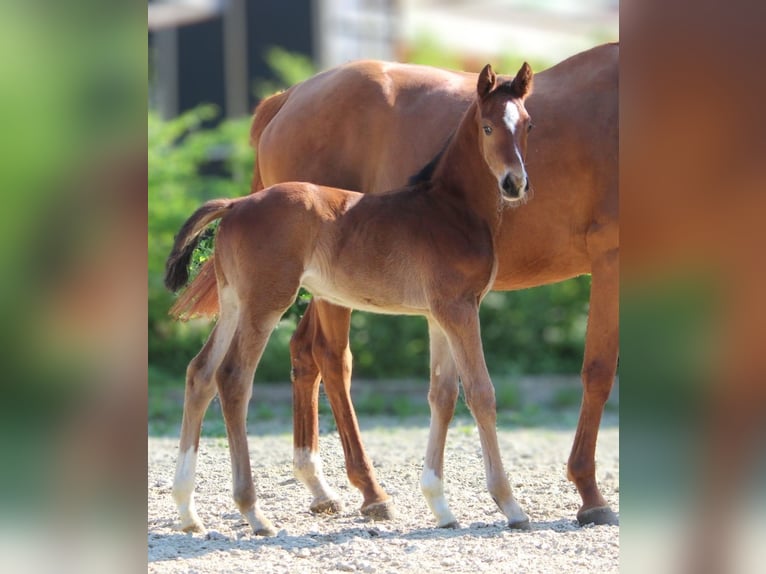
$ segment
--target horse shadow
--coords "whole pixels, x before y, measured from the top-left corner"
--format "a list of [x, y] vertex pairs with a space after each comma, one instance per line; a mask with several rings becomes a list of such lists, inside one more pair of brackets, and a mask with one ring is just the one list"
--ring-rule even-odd
[[491, 539], [506, 535], [523, 536], [542, 531], [562, 533], [592, 528], [592, 525], [581, 526], [574, 520], [561, 518], [557, 520], [532, 522], [528, 530], [509, 529], [504, 521], [474, 523], [454, 528], [427, 527], [410, 530], [382, 527], [373, 521], [323, 534], [314, 532], [292, 535], [283, 530], [273, 537], [258, 537], [248, 533], [249, 525], [243, 521], [234, 526], [233, 535], [228, 536], [212, 530], [205, 535], [178, 532], [166, 533], [149, 533], [149, 562], [160, 562], [182, 558], [200, 557], [213, 552], [237, 550], [242, 551], [256, 551], [263, 547], [280, 548], [285, 551], [298, 552], [304, 549], [310, 550], [355, 539], [371, 539], [412, 541], [426, 539], [441, 539], [446, 541], [466, 537]]

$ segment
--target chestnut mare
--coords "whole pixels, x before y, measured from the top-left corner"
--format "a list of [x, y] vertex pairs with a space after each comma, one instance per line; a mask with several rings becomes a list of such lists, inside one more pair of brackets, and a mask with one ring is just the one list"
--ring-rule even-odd
[[[592, 277], [589, 314], [582, 373], [584, 391], [579, 421], [567, 467], [568, 478], [575, 483], [583, 502], [576, 516], [581, 523], [618, 523], [600, 492], [595, 479], [595, 449], [602, 412], [613, 385], [618, 355], [619, 236], [618, 231], [618, 44], [605, 44], [573, 56], [535, 76], [535, 91], [524, 104], [538, 122], [529, 140], [528, 168], [537, 197], [522, 209], [505, 211], [498, 246], [499, 269], [492, 289], [513, 290], [548, 284], [590, 272]], [[320, 74], [260, 103], [253, 120], [251, 134], [257, 157], [252, 191], [283, 181], [302, 180], [373, 193], [400, 186], [442, 149], [454, 125], [471, 101], [477, 75], [427, 67], [367, 61], [347, 64]], [[321, 374], [342, 441], [350, 482], [363, 492], [362, 512], [384, 518], [392, 508], [389, 497], [378, 483], [362, 443], [350, 395], [351, 357], [348, 341], [350, 310], [323, 300], [312, 300], [291, 342], [294, 403], [295, 472], [313, 493], [312, 510], [330, 512], [340, 509], [340, 500], [323, 479], [318, 451], [318, 393]], [[218, 305], [212, 266], [207, 263], [173, 308], [176, 315], [215, 315]]]
[[[251, 472], [245, 423], [254, 372], [273, 328], [294, 301], [302, 285], [318, 299], [347, 307], [387, 313], [424, 315], [428, 319], [433, 368], [429, 396], [432, 419], [422, 478], [423, 491], [440, 527], [457, 524], [444, 498], [442, 480], [444, 446], [448, 425], [454, 412], [458, 373], [463, 383], [467, 402], [478, 425], [489, 492], [513, 528], [526, 528], [530, 522], [514, 498], [502, 463], [497, 441], [494, 390], [483, 358], [478, 313], [479, 303], [491, 287], [497, 270], [495, 246], [505, 206], [522, 201], [530, 187], [523, 161], [530, 121], [523, 102], [531, 88], [532, 72], [526, 62], [512, 81], [499, 83], [489, 64], [479, 75], [474, 99], [429, 177], [415, 185], [376, 196], [306, 183], [281, 183], [245, 198], [212, 200], [204, 204], [182, 225], [167, 262], [165, 284], [175, 292], [188, 281], [187, 266], [200, 235], [213, 220], [221, 219], [216, 238], [214, 263], [221, 315], [204, 347], [188, 366], [183, 420], [173, 492], [184, 530], [204, 530], [193, 504], [194, 473], [202, 418], [217, 389], [225, 418], [232, 463], [234, 500], [256, 534], [274, 535], [274, 527], [258, 508]], [[316, 464], [306, 450], [306, 464]]]

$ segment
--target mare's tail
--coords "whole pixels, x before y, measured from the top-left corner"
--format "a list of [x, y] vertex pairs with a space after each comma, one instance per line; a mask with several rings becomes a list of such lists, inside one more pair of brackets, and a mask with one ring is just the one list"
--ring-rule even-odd
[[[203, 263], [198, 274], [189, 286], [179, 296], [169, 312], [173, 317], [186, 319], [196, 316], [215, 316], [218, 311], [217, 287], [212, 257]], [[264, 130], [280, 110], [288, 99], [291, 89], [263, 99], [256, 108], [251, 124], [250, 133], [250, 145], [257, 150], [260, 138]], [[257, 156], [256, 158], [251, 188], [251, 193], [259, 191], [265, 187], [261, 177]]]
[[228, 199], [217, 199], [207, 202], [193, 213], [191, 217], [184, 223], [176, 237], [172, 250], [166, 262], [166, 268], [164, 280], [165, 285], [170, 291], [175, 292], [185, 285], [188, 280], [188, 266], [194, 250], [198, 244], [201, 234], [210, 223], [222, 217], [233, 205], [235, 201]]

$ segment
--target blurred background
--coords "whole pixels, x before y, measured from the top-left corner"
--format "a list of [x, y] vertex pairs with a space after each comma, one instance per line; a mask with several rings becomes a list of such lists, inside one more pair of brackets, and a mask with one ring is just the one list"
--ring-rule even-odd
[[[176, 433], [180, 425], [186, 363], [199, 351], [212, 325], [208, 320], [177, 323], [166, 314], [174, 299], [161, 285], [165, 259], [179, 226], [202, 201], [214, 197], [244, 195], [249, 189], [254, 157], [248, 142], [249, 116], [260, 99], [323, 70], [351, 60], [365, 58], [404, 61], [478, 72], [487, 61], [502, 73], [514, 73], [524, 59], [538, 72], [576, 53], [604, 42], [618, 40], [618, 3], [614, 0], [480, 0], [476, 1], [364, 0], [261, 2], [242, 0], [149, 1], [148, 20], [149, 76], [148, 177], [149, 225], [149, 411], [151, 432]], [[545, 405], [572, 412], [559, 415], [572, 423], [582, 395], [579, 380], [588, 307], [589, 277], [581, 277], [560, 284], [511, 293], [491, 293], [483, 303], [481, 316], [486, 358], [496, 386], [499, 406], [521, 422], [533, 422]], [[427, 412], [428, 337], [424, 318], [394, 317], [355, 312], [352, 319], [351, 345], [354, 356], [354, 398], [359, 411], [402, 415]], [[255, 395], [271, 399], [258, 401], [252, 418], [289, 417], [289, 340], [306, 304], [305, 297], [292, 308], [273, 335], [257, 371]], [[207, 418], [204, 432], [221, 435], [223, 428], [216, 402]], [[618, 394], [615, 389], [609, 408], [615, 412]]]

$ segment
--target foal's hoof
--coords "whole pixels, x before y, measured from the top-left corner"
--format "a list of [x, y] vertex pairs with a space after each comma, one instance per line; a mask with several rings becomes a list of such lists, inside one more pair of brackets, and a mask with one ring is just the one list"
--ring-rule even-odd
[[315, 499], [310, 506], [310, 511], [315, 514], [324, 514], [329, 515], [336, 514], [342, 511], [343, 507], [342, 501], [328, 498], [319, 500]]
[[601, 525], [619, 525], [619, 517], [607, 506], [597, 507], [584, 510], [582, 508], [577, 514], [577, 519], [580, 525], [590, 524]]
[[254, 534], [257, 536], [272, 537], [276, 536], [277, 532], [273, 525], [265, 525], [259, 528], [254, 530]]
[[509, 521], [508, 528], [516, 530], [526, 531], [530, 531], [531, 529], [530, 523], [528, 519], [513, 521]]
[[396, 511], [393, 503], [390, 499], [386, 501], [380, 502], [370, 504], [361, 508], [361, 514], [374, 520], [391, 520], [396, 518]]
[[457, 520], [453, 520], [449, 522], [446, 522], [448, 523], [438, 525], [439, 528], [448, 529], [457, 529], [461, 528]]
[[206, 529], [202, 523], [202, 522], [198, 520], [194, 520], [187, 523], [182, 523], [176, 528], [179, 530], [186, 533], [198, 533], [202, 534], [206, 533]]

